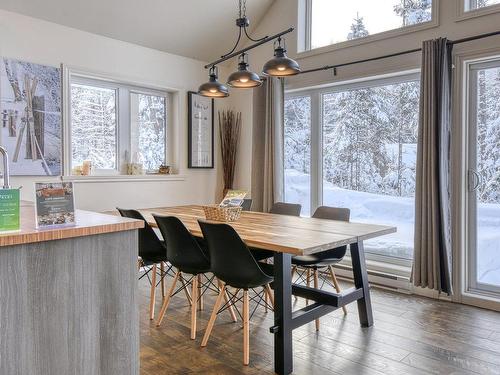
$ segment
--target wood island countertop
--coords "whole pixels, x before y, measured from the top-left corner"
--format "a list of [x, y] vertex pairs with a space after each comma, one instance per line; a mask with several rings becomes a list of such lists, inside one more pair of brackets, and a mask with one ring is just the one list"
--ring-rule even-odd
[[0, 247], [39, 242], [55, 240], [109, 233], [143, 228], [144, 224], [142, 221], [119, 217], [121, 216], [110, 215], [82, 210], [75, 210], [76, 225], [64, 227], [40, 229], [37, 229], [35, 223], [35, 211], [33, 203], [21, 201], [20, 216], [21, 226], [20, 230], [11, 232], [0, 233]]

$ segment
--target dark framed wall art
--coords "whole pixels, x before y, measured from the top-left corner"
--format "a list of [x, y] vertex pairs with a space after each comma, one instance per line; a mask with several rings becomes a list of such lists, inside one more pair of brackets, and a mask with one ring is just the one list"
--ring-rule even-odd
[[214, 99], [199, 95], [195, 92], [190, 91], [188, 94], [188, 168], [214, 168]]

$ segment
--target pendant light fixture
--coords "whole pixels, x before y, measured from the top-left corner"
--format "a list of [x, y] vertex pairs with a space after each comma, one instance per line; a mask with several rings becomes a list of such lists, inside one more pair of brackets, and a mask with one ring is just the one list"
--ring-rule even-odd
[[274, 43], [274, 57], [265, 64], [263, 68], [263, 72], [265, 75], [272, 76], [280, 77], [289, 76], [295, 75], [300, 73], [300, 68], [297, 62], [286, 55], [286, 48], [284, 40], [282, 46], [282, 39], [280, 36]]
[[239, 58], [238, 69], [237, 71], [232, 73], [228, 78], [227, 84], [232, 87], [237, 88], [252, 88], [260, 86], [262, 82], [259, 76], [255, 73], [248, 70], [248, 66], [249, 66], [247, 58], [249, 56], [245, 53], [242, 53]]
[[229, 96], [229, 92], [227, 87], [223, 84], [218, 81], [218, 70], [217, 66], [212, 66], [209, 71], [209, 81], [201, 85], [198, 90], [198, 93], [203, 96], [215, 98], [223, 98]]
[[[205, 69], [209, 69], [209, 82], [202, 84], [199, 88], [198, 93], [204, 96], [218, 98], [229, 96], [228, 88], [224, 85], [218, 82], [218, 76], [217, 65], [239, 55], [238, 70], [229, 75], [227, 83], [230, 87], [239, 88], [253, 88], [261, 85], [262, 81], [259, 75], [249, 70], [248, 57], [246, 52], [264, 44], [275, 41], [274, 58], [267, 62], [263, 69], [263, 73], [269, 76], [274, 76], [281, 77], [293, 75], [300, 73], [299, 65], [294, 60], [287, 57], [285, 47], [281, 37], [286, 34], [292, 32], [295, 28], [290, 28], [274, 35], [265, 37], [258, 39], [253, 39], [249, 34], [247, 29], [251, 23], [246, 15], [246, 0], [238, 0], [238, 17], [235, 24], [238, 28], [238, 36], [234, 47], [227, 53], [221, 56], [220, 59], [205, 65]], [[255, 42], [251, 45], [236, 51], [244, 34], [249, 41]]]

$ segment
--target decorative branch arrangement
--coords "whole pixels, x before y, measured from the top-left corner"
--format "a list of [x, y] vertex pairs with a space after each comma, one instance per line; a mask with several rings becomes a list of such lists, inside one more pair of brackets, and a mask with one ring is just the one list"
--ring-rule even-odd
[[222, 159], [224, 186], [224, 196], [227, 191], [233, 188], [233, 184], [236, 162], [241, 126], [241, 112], [236, 113], [232, 110], [218, 111], [219, 125], [219, 131]]

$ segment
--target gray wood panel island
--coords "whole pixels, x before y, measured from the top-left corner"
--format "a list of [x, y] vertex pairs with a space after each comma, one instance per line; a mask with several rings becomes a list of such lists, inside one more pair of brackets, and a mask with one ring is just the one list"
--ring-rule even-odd
[[63, 228], [38, 230], [34, 226], [34, 208], [30, 205], [24, 205], [21, 209], [21, 231], [0, 235], [0, 374], [11, 375], [67, 375], [135, 375], [139, 373], [139, 331], [137, 297], [137, 260], [138, 250], [137, 229], [143, 226], [142, 222], [113, 216], [78, 210], [76, 214], [77, 226]]

